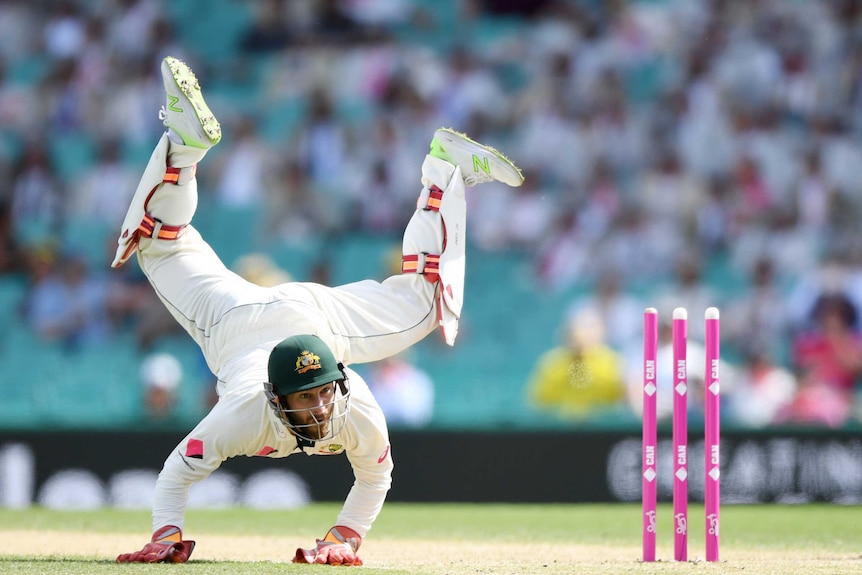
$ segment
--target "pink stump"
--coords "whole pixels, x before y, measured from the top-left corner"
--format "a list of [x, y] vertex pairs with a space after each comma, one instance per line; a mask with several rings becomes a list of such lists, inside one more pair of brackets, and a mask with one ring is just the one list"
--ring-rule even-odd
[[687, 529], [688, 513], [688, 490], [687, 437], [688, 433], [687, 402], [687, 311], [683, 308], [676, 308], [673, 312], [673, 322], [672, 326], [673, 340], [673, 438], [674, 467], [673, 490], [674, 534], [674, 557], [676, 561], [687, 561], [688, 533]]
[[720, 331], [719, 312], [717, 308], [711, 307], [705, 311], [705, 344], [706, 348], [705, 385], [705, 500], [706, 561], [719, 561], [720, 479], [720, 378], [719, 372], [720, 354]]
[[656, 376], [658, 337], [658, 317], [656, 308], [647, 308], [644, 313], [644, 360], [643, 383], [643, 418], [642, 441], [642, 502], [643, 514], [642, 519], [643, 561], [648, 562], [655, 561], [656, 549], [656, 522], [657, 500], [656, 477], [657, 430], [656, 411]]

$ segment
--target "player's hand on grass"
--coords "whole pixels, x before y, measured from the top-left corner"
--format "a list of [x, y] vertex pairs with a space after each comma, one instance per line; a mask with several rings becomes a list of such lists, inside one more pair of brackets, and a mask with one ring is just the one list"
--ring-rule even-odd
[[120, 563], [130, 563], [134, 562], [147, 563], [158, 563], [162, 562], [177, 563], [185, 563], [189, 558], [195, 546], [195, 541], [182, 539], [182, 531], [177, 527], [169, 525], [161, 528], [154, 533], [150, 542], [145, 545], [140, 551], [118, 555], [116, 561]]
[[297, 548], [293, 563], [310, 563], [349, 566], [360, 566], [364, 564], [361, 559], [356, 553], [362, 541], [361, 536], [353, 530], [344, 526], [334, 526], [323, 539], [317, 539], [317, 546], [312, 549]]

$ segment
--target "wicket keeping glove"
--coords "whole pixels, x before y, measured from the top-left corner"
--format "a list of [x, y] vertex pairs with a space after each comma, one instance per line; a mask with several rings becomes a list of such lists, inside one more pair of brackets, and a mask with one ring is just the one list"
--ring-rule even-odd
[[317, 544], [314, 549], [297, 549], [293, 562], [300, 563], [354, 566], [360, 566], [364, 564], [356, 553], [362, 541], [361, 536], [353, 530], [345, 526], [336, 526], [331, 528], [324, 538], [316, 540]]
[[169, 525], [157, 530], [153, 535], [150, 543], [146, 544], [143, 549], [137, 552], [122, 554], [117, 557], [116, 562], [121, 563], [130, 563], [134, 562], [147, 563], [158, 563], [162, 562], [177, 563], [185, 563], [189, 558], [195, 546], [195, 540], [183, 540], [180, 528]]

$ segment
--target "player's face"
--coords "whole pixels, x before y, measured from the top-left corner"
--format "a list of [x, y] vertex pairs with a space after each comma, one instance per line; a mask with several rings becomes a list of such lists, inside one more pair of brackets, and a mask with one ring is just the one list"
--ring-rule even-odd
[[291, 421], [303, 434], [312, 439], [319, 439], [326, 436], [329, 432], [336, 396], [336, 383], [332, 382], [319, 387], [293, 393], [286, 396], [287, 408], [293, 410], [290, 415]]

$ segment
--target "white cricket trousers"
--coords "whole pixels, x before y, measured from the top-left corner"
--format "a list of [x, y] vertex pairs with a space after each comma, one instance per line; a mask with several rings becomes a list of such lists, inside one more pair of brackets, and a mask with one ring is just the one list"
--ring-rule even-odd
[[[221, 374], [230, 363], [253, 352], [268, 351], [287, 336], [308, 333], [318, 335], [330, 346], [336, 357], [345, 364], [375, 361], [398, 353], [424, 338], [438, 325], [436, 285], [415, 272], [393, 276], [381, 282], [366, 280], [335, 287], [305, 282], [291, 282], [273, 287], [263, 287], [250, 283], [227, 268], [191, 224], [178, 240], [142, 239], [138, 249], [138, 262], [158, 296], [173, 316], [200, 347], [210, 368], [219, 378], [220, 395], [231, 378]], [[148, 205], [150, 213], [165, 224], [178, 225], [190, 222], [197, 204], [197, 182], [194, 178], [184, 185], [162, 183]], [[444, 231], [440, 213], [418, 208], [408, 223], [403, 238], [403, 254], [431, 253], [440, 254], [443, 248]], [[422, 168], [422, 180], [425, 190], [433, 183], [445, 189], [453, 175], [455, 167], [427, 155]], [[171, 148], [189, 149], [171, 142], [168, 154], [168, 166], [176, 155]]]

